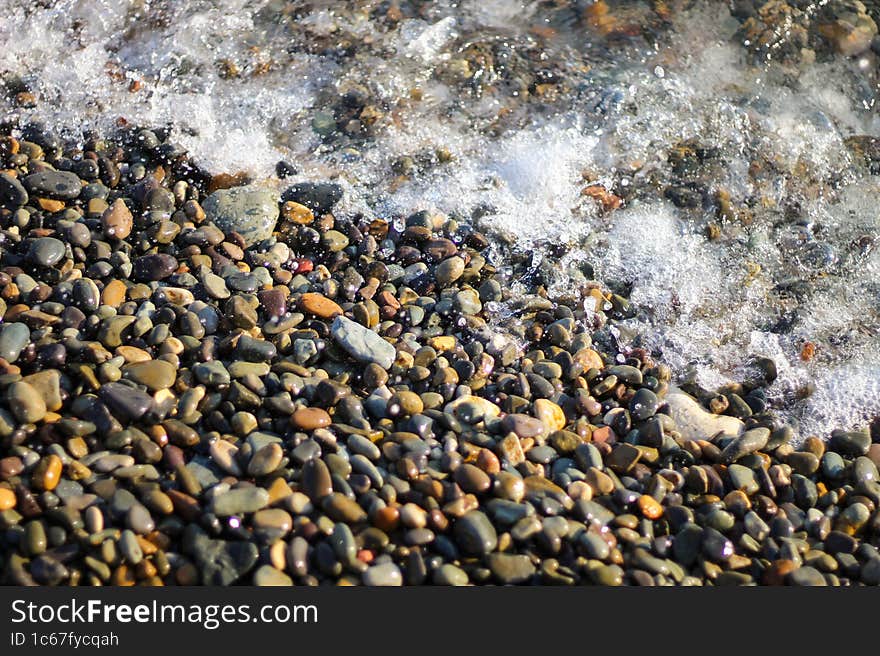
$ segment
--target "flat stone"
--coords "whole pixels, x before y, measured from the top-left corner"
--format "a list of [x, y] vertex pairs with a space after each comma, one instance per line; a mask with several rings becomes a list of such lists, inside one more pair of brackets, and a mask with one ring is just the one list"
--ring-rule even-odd
[[277, 470], [281, 465], [284, 453], [281, 447], [276, 443], [271, 443], [263, 447], [256, 452], [251, 459], [248, 465], [248, 474], [255, 477], [265, 476]]
[[133, 260], [132, 279], [142, 282], [146, 282], [162, 280], [172, 275], [179, 265], [177, 260], [173, 256], [163, 253], [158, 253], [141, 256]]
[[517, 584], [526, 582], [535, 574], [536, 568], [528, 556], [520, 554], [492, 553], [488, 555], [488, 566], [499, 583], [506, 584]]
[[306, 207], [318, 215], [330, 212], [343, 195], [342, 187], [334, 183], [310, 182], [301, 182], [287, 189], [282, 195], [281, 200], [286, 202], [290, 201], [298, 203]]
[[0, 174], [0, 203], [13, 208], [23, 206], [28, 203], [29, 196], [24, 186], [18, 180], [18, 179], [4, 172]]
[[61, 409], [63, 403], [61, 393], [61, 374], [58, 370], [52, 369], [47, 369], [24, 377], [22, 381], [34, 388], [45, 403], [48, 411], [55, 412]]
[[213, 511], [216, 515], [221, 516], [239, 515], [249, 513], [253, 513], [266, 507], [269, 501], [269, 494], [264, 488], [249, 486], [226, 491], [215, 498], [212, 503]]
[[790, 584], [796, 586], [801, 586], [816, 587], [827, 586], [827, 582], [820, 571], [810, 566], [805, 566], [794, 570], [787, 577]]
[[315, 407], [309, 407], [307, 408], [300, 408], [295, 411], [291, 417], [292, 424], [299, 429], [309, 431], [328, 426], [331, 424], [332, 420], [330, 416], [324, 409]]
[[865, 456], [868, 452], [872, 442], [870, 434], [866, 432], [856, 431], [846, 431], [834, 430], [831, 435], [830, 446], [832, 450], [836, 451], [845, 456]]
[[484, 555], [490, 553], [496, 548], [498, 541], [496, 530], [486, 515], [482, 511], [474, 510], [467, 513], [456, 521], [454, 529], [456, 540], [465, 552], [474, 555]]
[[403, 579], [400, 569], [395, 563], [384, 563], [376, 566], [369, 567], [362, 576], [363, 583], [368, 586], [373, 587], [397, 587], [402, 585]]
[[30, 330], [25, 324], [16, 322], [0, 324], [0, 357], [11, 363], [15, 363], [24, 347], [30, 342]]
[[193, 557], [203, 584], [207, 585], [226, 586], [236, 582], [256, 565], [259, 557], [258, 547], [253, 542], [212, 540], [200, 529], [189, 530], [186, 539], [188, 551]]
[[102, 321], [97, 337], [101, 343], [110, 348], [115, 348], [123, 345], [123, 339], [122, 334], [130, 326], [135, 323], [136, 319], [134, 316], [126, 315], [115, 315], [107, 318]]
[[743, 432], [745, 427], [744, 423], [737, 418], [723, 415], [716, 415], [704, 409], [694, 398], [675, 387], [671, 386], [665, 398], [669, 413], [676, 425], [677, 429], [684, 439], [693, 440], [708, 440], [719, 434], [724, 437], [737, 437]]
[[322, 502], [322, 507], [329, 517], [335, 521], [353, 524], [366, 520], [367, 516], [366, 512], [353, 500], [340, 493], [332, 493], [325, 497]]
[[217, 360], [211, 360], [211, 361], [199, 363], [193, 366], [192, 371], [198, 381], [205, 385], [216, 386], [222, 386], [229, 385], [231, 381], [231, 375], [221, 361]]
[[102, 213], [101, 222], [104, 236], [124, 240], [130, 235], [133, 227], [133, 216], [124, 201], [120, 197]]
[[268, 587], [280, 587], [293, 586], [293, 581], [288, 575], [281, 571], [270, 565], [263, 565], [257, 569], [254, 575], [253, 583], [255, 586]]
[[331, 326], [331, 333], [335, 341], [353, 357], [360, 362], [368, 363], [372, 362], [387, 370], [391, 368], [396, 356], [396, 348], [373, 331], [341, 315], [336, 317]]
[[464, 395], [457, 398], [444, 406], [443, 410], [468, 424], [474, 424], [484, 420], [497, 418], [501, 414], [501, 410], [498, 406], [487, 399], [472, 395]]
[[147, 394], [123, 384], [110, 382], [102, 385], [98, 396], [104, 401], [113, 413], [123, 420], [136, 421], [142, 417], [149, 410], [153, 407], [153, 398]]
[[31, 385], [22, 381], [12, 383], [7, 389], [6, 396], [8, 406], [13, 415], [23, 424], [35, 423], [43, 419], [47, 412], [47, 405], [41, 394]]
[[225, 280], [219, 276], [210, 272], [206, 272], [201, 276], [201, 281], [205, 291], [211, 298], [222, 300], [230, 297], [231, 293], [226, 284]]
[[208, 218], [225, 233], [236, 232], [241, 235], [248, 246], [255, 244], [270, 237], [279, 218], [278, 196], [273, 191], [252, 186], [245, 186], [215, 191], [204, 200], [202, 206]]
[[298, 301], [298, 305], [301, 310], [309, 313], [324, 319], [330, 319], [338, 315], [343, 314], [343, 310], [337, 303], [321, 294], [310, 292], [302, 295]]
[[458, 567], [449, 563], [445, 563], [435, 570], [433, 576], [433, 581], [435, 585], [448, 586], [466, 586], [469, 581], [468, 575], [465, 571]]
[[79, 178], [75, 173], [64, 171], [54, 171], [48, 170], [26, 176], [22, 181], [23, 186], [33, 195], [39, 197], [62, 200], [74, 200], [81, 194], [82, 186]]
[[153, 391], [170, 388], [175, 384], [177, 369], [169, 362], [162, 360], [151, 360], [149, 361], [132, 363], [123, 367], [123, 376], [127, 379], [145, 386]]
[[634, 465], [638, 462], [641, 456], [641, 451], [630, 444], [622, 443], [614, 446], [612, 451], [606, 459], [606, 465], [614, 471], [620, 474], [630, 471]]
[[766, 446], [770, 436], [770, 432], [768, 428], [759, 427], [747, 431], [732, 440], [723, 450], [721, 456], [722, 462], [729, 464], [736, 461], [744, 456], [758, 451]]
[[33, 240], [29, 247], [28, 256], [31, 261], [40, 266], [48, 267], [52, 267], [63, 259], [65, 254], [65, 244], [61, 240], [51, 237], [43, 237]]

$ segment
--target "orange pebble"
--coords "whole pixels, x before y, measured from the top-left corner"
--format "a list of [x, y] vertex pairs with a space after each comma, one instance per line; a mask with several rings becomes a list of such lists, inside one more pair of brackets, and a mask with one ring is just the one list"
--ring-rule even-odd
[[10, 490], [6, 488], [0, 488], [0, 511], [5, 511], [14, 508], [16, 504], [16, 498], [14, 493]]
[[641, 512], [646, 518], [654, 520], [660, 518], [663, 514], [663, 509], [662, 505], [649, 495], [642, 495], [638, 500], [637, 504]]
[[56, 454], [50, 454], [41, 461], [34, 470], [33, 483], [36, 488], [41, 490], [50, 491], [54, 490], [57, 486], [61, 477], [63, 467], [61, 459]]
[[397, 507], [391, 506], [387, 506], [376, 511], [373, 522], [376, 527], [386, 532], [390, 531], [397, 527], [400, 513]]
[[136, 580], [134, 571], [124, 565], [120, 565], [113, 573], [111, 580], [112, 585], [117, 586], [131, 586], [135, 585]]

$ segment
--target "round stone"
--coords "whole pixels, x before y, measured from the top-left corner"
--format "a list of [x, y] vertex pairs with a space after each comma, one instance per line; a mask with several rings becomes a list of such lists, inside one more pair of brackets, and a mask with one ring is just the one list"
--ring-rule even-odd
[[279, 218], [279, 208], [277, 195], [273, 191], [252, 186], [245, 186], [215, 191], [206, 198], [202, 206], [207, 217], [221, 230], [226, 233], [234, 231], [241, 235], [248, 246], [255, 244], [270, 237]]
[[124, 240], [130, 235], [133, 227], [133, 216], [123, 200], [119, 198], [102, 213], [101, 222], [104, 236]]
[[30, 340], [30, 330], [25, 324], [16, 322], [0, 324], [0, 356], [8, 362], [13, 363], [17, 360], [21, 352]]
[[401, 586], [403, 582], [402, 574], [399, 567], [394, 563], [389, 562], [370, 567], [365, 571], [362, 577], [364, 584], [371, 587], [394, 587]]
[[490, 553], [496, 548], [498, 541], [496, 530], [485, 514], [477, 509], [467, 513], [456, 521], [454, 529], [457, 542], [465, 552], [474, 555], [484, 555]]
[[447, 286], [461, 277], [465, 269], [464, 260], [460, 257], [454, 256], [442, 261], [435, 269], [435, 277], [438, 283], [442, 286]]
[[34, 196], [45, 198], [63, 200], [74, 200], [81, 194], [82, 185], [78, 176], [73, 172], [47, 170], [26, 176], [22, 181], [23, 186]]
[[16, 506], [16, 496], [11, 489], [0, 487], [0, 512], [12, 509]]
[[433, 580], [434, 584], [444, 586], [466, 586], [469, 581], [467, 573], [457, 566], [447, 563], [445, 563], [435, 570], [433, 576]]
[[467, 493], [481, 494], [487, 491], [491, 485], [491, 479], [486, 473], [477, 467], [469, 463], [459, 466], [454, 473], [454, 477], [459, 486]]
[[265, 476], [277, 470], [281, 465], [284, 453], [280, 445], [276, 443], [270, 443], [258, 450], [251, 459], [248, 465], [248, 474], [256, 477]]
[[281, 537], [289, 533], [293, 525], [293, 520], [288, 512], [279, 508], [271, 508], [258, 511], [253, 515], [252, 524], [254, 528], [266, 534], [270, 534]]
[[7, 402], [10, 410], [19, 421], [25, 424], [35, 423], [43, 419], [47, 412], [47, 406], [45, 400], [33, 386], [23, 381], [18, 381], [11, 384], [7, 389]]
[[242, 472], [236, 457], [240, 449], [231, 442], [224, 440], [218, 440], [210, 445], [210, 454], [213, 461], [224, 471], [234, 476], [241, 476]]
[[40, 266], [48, 267], [52, 267], [63, 259], [65, 254], [65, 245], [61, 240], [50, 237], [43, 237], [35, 240], [30, 244], [28, 255], [31, 261]]
[[51, 491], [57, 487], [61, 479], [62, 469], [63, 465], [61, 459], [56, 455], [52, 454], [41, 459], [31, 474], [32, 485], [38, 490]]
[[170, 388], [175, 384], [177, 370], [171, 363], [164, 360], [149, 360], [151, 361], [138, 362], [127, 365], [123, 368], [123, 377], [146, 387], [153, 391]]
[[302, 295], [298, 301], [299, 308], [303, 311], [324, 319], [330, 319], [338, 315], [343, 314], [343, 310], [337, 303], [321, 294], [309, 292]]
[[269, 502], [269, 494], [264, 488], [249, 486], [226, 491], [215, 498], [213, 502], [213, 513], [219, 516], [239, 515], [249, 513], [253, 513], [266, 507]]
[[491, 571], [500, 584], [517, 584], [526, 582], [535, 574], [536, 569], [530, 558], [526, 555], [499, 553], [491, 553], [488, 558], [488, 564]]
[[632, 418], [636, 421], [642, 421], [654, 416], [660, 404], [658, 397], [649, 389], [641, 388], [633, 396], [630, 402], [629, 407]]
[[547, 399], [537, 399], [534, 403], [534, 409], [536, 417], [542, 422], [547, 431], [561, 430], [566, 426], [566, 420], [563, 410], [555, 403]]
[[285, 586], [293, 586], [293, 581], [288, 575], [281, 571], [270, 565], [263, 565], [255, 571], [253, 585], [264, 587]]
[[179, 265], [177, 260], [173, 256], [163, 253], [146, 255], [136, 258], [133, 263], [132, 278], [138, 281], [145, 282], [162, 280], [172, 275]]
[[394, 346], [373, 331], [341, 315], [336, 317], [331, 326], [331, 333], [336, 342], [355, 359], [361, 362], [377, 364], [386, 370], [390, 369], [396, 357], [396, 350]]
[[127, 521], [129, 528], [136, 533], [144, 535], [151, 533], [155, 527], [155, 523], [148, 510], [142, 504], [138, 503], [131, 506], [128, 512]]
[[301, 430], [309, 431], [328, 426], [332, 423], [331, 417], [324, 409], [315, 407], [298, 408], [292, 415], [291, 420], [294, 426]]

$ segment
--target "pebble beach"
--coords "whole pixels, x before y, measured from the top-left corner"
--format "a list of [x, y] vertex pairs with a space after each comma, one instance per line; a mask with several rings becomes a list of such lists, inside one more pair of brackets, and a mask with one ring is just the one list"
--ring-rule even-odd
[[0, 1], [10, 10], [0, 41], [0, 584], [19, 586], [365, 585], [852, 586], [880, 585], [880, 276], [876, 240], [880, 163], [874, 97], [880, 90], [880, 5], [870, 2], [693, 1], [424, 3], [97, 3]]

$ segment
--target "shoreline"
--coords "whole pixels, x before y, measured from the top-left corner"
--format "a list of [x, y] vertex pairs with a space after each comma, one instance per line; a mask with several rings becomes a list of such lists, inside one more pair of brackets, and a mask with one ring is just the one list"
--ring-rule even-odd
[[[82, 152], [66, 152], [51, 135], [30, 129], [29, 139], [0, 136], [0, 223], [3, 227], [0, 405], [0, 549], [5, 581], [14, 584], [426, 584], [744, 584], [847, 585], [880, 583], [879, 426], [790, 443], [795, 434], [768, 415], [761, 391], [776, 375], [765, 362], [757, 378], [700, 402], [669, 384], [675, 374], [639, 347], [619, 354], [606, 327], [632, 310], [627, 298], [588, 285], [572, 298], [550, 298], [527, 258], [498, 249], [484, 256], [493, 238], [451, 218], [420, 211], [398, 223], [333, 216], [343, 190], [333, 182], [297, 183], [277, 193], [227, 177], [199, 178], [182, 149], [151, 131], [131, 129], [119, 138], [91, 139]], [[525, 288], [516, 298], [515, 321], [486, 323], [487, 305], [510, 300], [510, 280]]]

